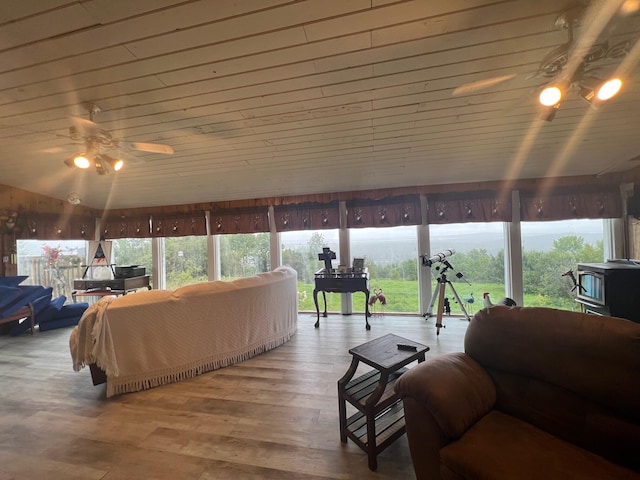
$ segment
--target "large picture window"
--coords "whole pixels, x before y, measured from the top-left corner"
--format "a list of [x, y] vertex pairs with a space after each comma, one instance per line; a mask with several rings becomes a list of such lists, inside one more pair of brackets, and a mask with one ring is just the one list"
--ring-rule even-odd
[[132, 266], [130, 265], [144, 266], [146, 274], [152, 279], [154, 274], [152, 267], [152, 243], [150, 238], [121, 238], [112, 240], [112, 262], [119, 266]]
[[165, 245], [165, 260], [166, 288], [172, 290], [182, 286], [208, 280], [207, 267], [207, 240], [206, 236], [184, 236], [180, 237], [168, 237], [164, 239]]
[[54, 240], [50, 241], [38, 240], [17, 240], [17, 275], [25, 275], [29, 277], [22, 282], [23, 285], [41, 285], [47, 287], [52, 287], [52, 294], [54, 298], [63, 294], [67, 298], [67, 302], [71, 302], [71, 294], [73, 290], [73, 280], [82, 277], [85, 262], [87, 243], [81, 240]]
[[576, 291], [572, 291], [573, 284], [569, 275], [562, 275], [569, 271], [576, 271], [578, 263], [602, 263], [604, 258], [603, 235], [603, 221], [599, 219], [576, 219], [569, 220], [542, 222], [522, 222], [524, 304], [527, 306], [542, 306], [573, 310], [579, 310], [579, 305], [574, 301]]
[[[306, 230], [285, 232], [281, 232], [282, 258], [282, 264], [291, 266], [298, 272], [299, 294], [299, 310], [304, 311], [315, 311], [312, 293], [315, 285], [314, 278], [315, 272], [323, 268], [324, 264], [318, 260], [318, 254], [322, 252], [323, 247], [328, 247], [336, 253], [336, 266], [340, 257], [339, 246], [338, 229], [330, 229], [326, 230]], [[340, 310], [340, 295], [327, 294], [328, 310], [336, 312]]]
[[[383, 305], [378, 301], [371, 306], [372, 312], [388, 312], [417, 313], [419, 309], [418, 302], [418, 282], [417, 278], [418, 258], [416, 234], [416, 226], [401, 226], [384, 228], [359, 228], [350, 230], [350, 249], [353, 258], [365, 258], [364, 264], [369, 270], [371, 295], [375, 292], [381, 292], [387, 305]], [[363, 311], [364, 300], [358, 300], [362, 293], [354, 293], [353, 307], [355, 311]]]
[[[494, 304], [505, 296], [504, 273], [504, 241], [503, 222], [473, 223], [430, 225], [431, 256], [447, 250], [452, 250], [456, 253], [445, 258], [452, 266], [445, 274], [457, 292], [467, 313], [471, 315], [483, 306], [483, 294], [489, 292], [489, 298]], [[442, 273], [442, 264], [436, 263], [429, 267], [432, 275], [432, 291], [435, 292], [437, 277]], [[452, 292], [447, 291], [452, 313], [459, 315], [462, 311]]]
[[256, 233], [254, 234], [234, 234], [220, 235], [220, 255], [221, 277], [224, 280], [231, 280], [254, 275], [258, 273], [266, 272], [270, 270], [270, 250], [269, 233]]

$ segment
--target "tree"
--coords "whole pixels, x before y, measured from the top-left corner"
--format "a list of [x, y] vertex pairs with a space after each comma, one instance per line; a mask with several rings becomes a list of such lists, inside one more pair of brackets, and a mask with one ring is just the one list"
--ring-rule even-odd
[[186, 236], [184, 237], [168, 237], [164, 239], [165, 247], [165, 262], [167, 282], [167, 288], [176, 288], [183, 285], [208, 280], [207, 263], [207, 246], [206, 237], [202, 236]]
[[265, 233], [257, 234], [233, 234], [220, 236], [220, 254], [222, 259], [221, 264], [222, 276], [226, 278], [235, 278], [249, 276], [262, 272], [268, 271], [270, 267], [269, 255], [270, 251], [269, 240], [269, 234]]
[[603, 258], [603, 242], [599, 241], [594, 245], [585, 244], [584, 238], [573, 235], [568, 235], [555, 240], [551, 251], [547, 252], [535, 251], [527, 251], [523, 252], [524, 293], [538, 295], [539, 304], [547, 304], [549, 298], [558, 299], [551, 303], [556, 306], [563, 306], [568, 307], [573, 304], [574, 292], [570, 292], [573, 286], [568, 277], [561, 276], [567, 271], [577, 269], [577, 263], [601, 262]]
[[112, 246], [113, 252], [112, 257], [112, 262], [122, 266], [133, 265], [144, 266], [149, 274], [152, 270], [152, 249], [150, 239], [125, 238], [112, 241]]

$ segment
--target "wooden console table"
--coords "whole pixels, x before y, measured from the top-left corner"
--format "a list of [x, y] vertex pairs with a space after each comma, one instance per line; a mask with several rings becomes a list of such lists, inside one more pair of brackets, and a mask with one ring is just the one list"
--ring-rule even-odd
[[370, 325], [367, 318], [371, 316], [369, 309], [369, 298], [370, 294], [369, 285], [368, 271], [365, 267], [362, 271], [356, 272], [351, 271], [347, 272], [339, 272], [333, 269], [328, 273], [326, 269], [322, 269], [315, 273], [315, 287], [313, 293], [313, 297], [317, 315], [317, 320], [314, 326], [319, 328], [320, 313], [317, 296], [319, 291], [323, 292], [324, 308], [323, 317], [327, 317], [327, 310], [326, 293], [348, 293], [361, 292], [365, 293], [365, 313], [366, 329], [370, 330]]
[[[423, 362], [429, 347], [393, 334], [388, 334], [348, 350], [352, 357], [352, 362], [347, 372], [338, 382], [340, 437], [343, 444], [350, 438], [367, 453], [370, 470], [377, 470], [377, 455], [406, 432], [402, 402], [394, 390], [394, 383], [404, 373], [406, 365], [414, 361]], [[372, 367], [372, 371], [352, 380], [360, 361]], [[347, 418], [346, 413], [346, 401], [357, 409], [355, 414]], [[398, 344], [416, 347], [415, 351], [398, 349]]]
[[124, 295], [142, 288], [151, 289], [148, 275], [144, 276], [134, 277], [119, 279], [109, 279], [105, 280], [93, 279], [88, 279], [74, 280], [74, 290], [71, 295], [75, 304], [76, 297], [89, 296], [101, 297], [111, 295]]

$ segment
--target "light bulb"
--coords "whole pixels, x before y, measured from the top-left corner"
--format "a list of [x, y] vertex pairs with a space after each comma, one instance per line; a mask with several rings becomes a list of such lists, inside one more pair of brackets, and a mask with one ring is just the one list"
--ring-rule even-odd
[[81, 154], [74, 157], [73, 161], [75, 165], [79, 168], [85, 169], [89, 168], [90, 164], [90, 163], [89, 159], [84, 156], [86, 154]]
[[545, 106], [553, 106], [559, 103], [562, 97], [562, 90], [556, 86], [547, 87], [540, 93], [539, 98], [540, 103]]
[[118, 171], [123, 168], [124, 163], [122, 159], [115, 159], [113, 165], [112, 164], [114, 171]]
[[622, 81], [618, 78], [614, 78], [606, 82], [598, 89], [597, 96], [598, 100], [605, 101], [610, 99], [617, 94], [620, 90], [622, 85]]

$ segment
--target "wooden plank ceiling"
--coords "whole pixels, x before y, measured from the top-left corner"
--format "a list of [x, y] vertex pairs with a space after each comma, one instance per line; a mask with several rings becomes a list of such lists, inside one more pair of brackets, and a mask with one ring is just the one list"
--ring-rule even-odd
[[[553, 80], [536, 74], [543, 57], [568, 41], [568, 31], [554, 25], [560, 13], [577, 2], [550, 0], [252, 0], [185, 1], [171, 0], [42, 0], [0, 3], [0, 183], [63, 199], [77, 191], [85, 205], [96, 208], [126, 208], [393, 187], [593, 174], [635, 168], [640, 150], [640, 89], [637, 69], [640, 29], [636, 0], [582, 2], [570, 63], [583, 56], [574, 53], [578, 46], [608, 41], [610, 46], [628, 40], [630, 53], [622, 58], [605, 58], [592, 64], [601, 76], [621, 68], [625, 81], [622, 93], [608, 104], [594, 110], [573, 91], [568, 94], [552, 123], [542, 120], [536, 97], [540, 86]], [[123, 154], [128, 161], [122, 171], [101, 176], [94, 170], [67, 169], [63, 161], [84, 150], [83, 142], [70, 139], [71, 116], [89, 118], [85, 102], [97, 104], [102, 111], [93, 118], [100, 127], [123, 141], [169, 144], [176, 152], [172, 155], [130, 151], [102, 150], [113, 157]], [[506, 76], [501, 82], [453, 96], [455, 87]]]

